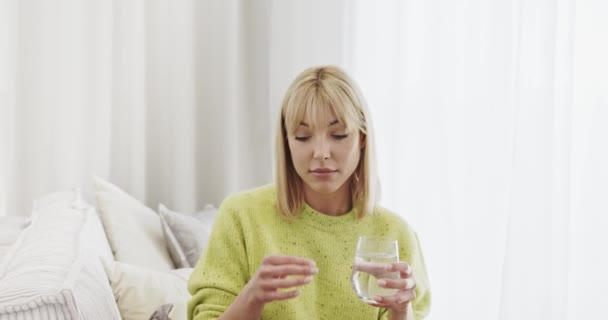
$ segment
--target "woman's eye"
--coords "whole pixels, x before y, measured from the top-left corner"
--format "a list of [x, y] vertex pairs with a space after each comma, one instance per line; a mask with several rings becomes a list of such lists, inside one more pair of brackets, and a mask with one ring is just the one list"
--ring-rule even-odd
[[298, 141], [306, 141], [311, 137], [303, 136], [297, 136], [294, 138]]
[[332, 136], [336, 139], [340, 140], [344, 139], [348, 137], [348, 134], [335, 134]]

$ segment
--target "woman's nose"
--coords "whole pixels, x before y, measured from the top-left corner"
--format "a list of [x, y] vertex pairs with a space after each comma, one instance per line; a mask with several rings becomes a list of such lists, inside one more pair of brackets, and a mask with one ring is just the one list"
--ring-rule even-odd
[[325, 140], [327, 139], [321, 138], [317, 138], [314, 145], [313, 158], [316, 159], [329, 159], [330, 155], [330, 149], [328, 141]]

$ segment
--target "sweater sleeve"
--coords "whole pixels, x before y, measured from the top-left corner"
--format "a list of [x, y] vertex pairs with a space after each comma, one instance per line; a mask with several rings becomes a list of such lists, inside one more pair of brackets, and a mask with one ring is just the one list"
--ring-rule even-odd
[[415, 232], [411, 231], [408, 235], [408, 241], [409, 243], [407, 252], [405, 253], [408, 258], [407, 262], [410, 264], [413, 269], [414, 277], [416, 281], [416, 298], [412, 303], [415, 319], [418, 320], [424, 319], [430, 311], [431, 297], [429, 280], [425, 263], [418, 237]]
[[192, 297], [188, 304], [188, 320], [196, 320], [217, 319], [231, 304], [249, 279], [247, 256], [244, 240], [243, 228], [238, 215], [238, 211], [232, 199], [228, 198], [221, 204], [209, 241], [207, 249], [198, 262], [188, 282], [188, 289]]

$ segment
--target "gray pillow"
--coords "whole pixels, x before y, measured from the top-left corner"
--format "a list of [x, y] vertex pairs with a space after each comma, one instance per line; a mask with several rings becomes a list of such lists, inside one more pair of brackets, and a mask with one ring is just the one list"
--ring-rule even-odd
[[169, 314], [173, 308], [173, 304], [164, 304], [155, 311], [152, 315], [149, 320], [171, 320], [169, 316]]
[[207, 246], [207, 244], [217, 212], [217, 209], [212, 206], [207, 206], [203, 211], [192, 214], [172, 211], [162, 204], [159, 204], [159, 211], [160, 214], [166, 241], [172, 258], [177, 268], [190, 267], [194, 267]]
[[190, 267], [190, 263], [189, 263], [183, 250], [181, 246], [163, 215], [160, 215], [161, 226], [165, 239], [170, 256], [173, 261], [176, 268], [185, 268]]

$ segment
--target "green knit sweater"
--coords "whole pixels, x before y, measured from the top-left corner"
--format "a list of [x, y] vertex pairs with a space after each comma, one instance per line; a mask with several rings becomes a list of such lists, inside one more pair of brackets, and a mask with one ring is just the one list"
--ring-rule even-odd
[[358, 299], [350, 284], [351, 270], [358, 237], [362, 235], [390, 236], [399, 239], [400, 259], [411, 264], [417, 284], [416, 292], [417, 296], [413, 303], [416, 320], [423, 319], [430, 307], [429, 283], [425, 265], [416, 234], [400, 217], [382, 208], [377, 208], [374, 213], [360, 220], [356, 218], [355, 210], [338, 217], [323, 214], [305, 205], [300, 215], [291, 221], [278, 214], [276, 206], [276, 189], [272, 184], [228, 197], [220, 207], [206, 252], [200, 259], [189, 280], [188, 287], [193, 299], [188, 303], [188, 319], [216, 319], [227, 309], [245, 285], [255, 274], [264, 256], [270, 254], [279, 254], [305, 257], [314, 260], [319, 270], [312, 282], [300, 288], [302, 295], [289, 300], [272, 302], [265, 305], [261, 319], [297, 319], [305, 320], [326, 319], [330, 320], [343, 319], [387, 319], [387, 310], [371, 306]]

